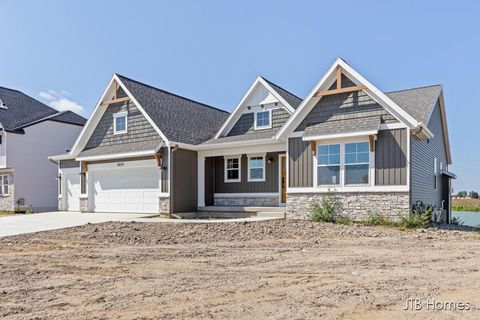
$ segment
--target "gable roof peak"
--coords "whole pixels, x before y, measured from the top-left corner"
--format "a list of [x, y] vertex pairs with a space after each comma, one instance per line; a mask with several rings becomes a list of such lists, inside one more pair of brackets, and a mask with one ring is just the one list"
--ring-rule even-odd
[[223, 112], [227, 114], [230, 113], [224, 110], [195, 100], [167, 91], [139, 81], [122, 75], [117, 73], [113, 73], [115, 75], [121, 79], [126, 79], [126, 80], [134, 82], [138, 84], [149, 88], [160, 92], [169, 95], [174, 96], [181, 99], [189, 101], [193, 103], [201, 105], [215, 110]]

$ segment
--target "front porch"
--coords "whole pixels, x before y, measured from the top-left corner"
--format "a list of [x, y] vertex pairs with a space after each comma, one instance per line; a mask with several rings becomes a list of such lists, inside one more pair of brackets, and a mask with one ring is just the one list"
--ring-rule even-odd
[[271, 212], [270, 208], [280, 208], [286, 205], [286, 155], [284, 151], [266, 152], [245, 153], [199, 157], [199, 179], [198, 212], [243, 212], [251, 215], [260, 212]]

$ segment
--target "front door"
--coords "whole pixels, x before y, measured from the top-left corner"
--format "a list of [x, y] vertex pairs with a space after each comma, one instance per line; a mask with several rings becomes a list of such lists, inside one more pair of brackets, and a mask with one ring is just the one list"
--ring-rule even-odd
[[281, 203], [284, 204], [286, 203], [286, 157], [287, 156], [283, 155], [280, 157], [281, 161]]

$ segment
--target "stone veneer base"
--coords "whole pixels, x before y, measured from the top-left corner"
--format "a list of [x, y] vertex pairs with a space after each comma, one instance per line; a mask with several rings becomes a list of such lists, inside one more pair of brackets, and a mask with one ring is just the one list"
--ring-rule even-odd
[[275, 207], [279, 205], [279, 197], [277, 196], [253, 197], [249, 197], [245, 196], [245, 197], [240, 196], [230, 197], [223, 196], [221, 197], [214, 197], [214, 206], [237, 206], [241, 207], [246, 206], [258, 206]]
[[[334, 194], [338, 198], [342, 205], [342, 213], [347, 215], [356, 220], [360, 220], [372, 213], [379, 213], [391, 219], [398, 219], [399, 215], [403, 215], [407, 214], [410, 208], [410, 201], [409, 192], [370, 192], [348, 193], [338, 192]], [[311, 214], [310, 209], [310, 205], [315, 201], [320, 202], [324, 194], [320, 193], [287, 193], [286, 214], [286, 218], [301, 219], [309, 219]]]

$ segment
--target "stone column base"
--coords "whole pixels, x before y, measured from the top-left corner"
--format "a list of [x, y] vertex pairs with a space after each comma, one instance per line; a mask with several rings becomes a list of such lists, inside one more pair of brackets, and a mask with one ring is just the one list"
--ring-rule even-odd
[[84, 213], [88, 212], [88, 197], [81, 197], [79, 198], [80, 206], [80, 212]]
[[164, 214], [170, 214], [170, 197], [166, 196], [160, 196], [159, 199], [159, 213]]
[[58, 197], [57, 200], [57, 210], [62, 211], [64, 210], [63, 199], [63, 197]]

